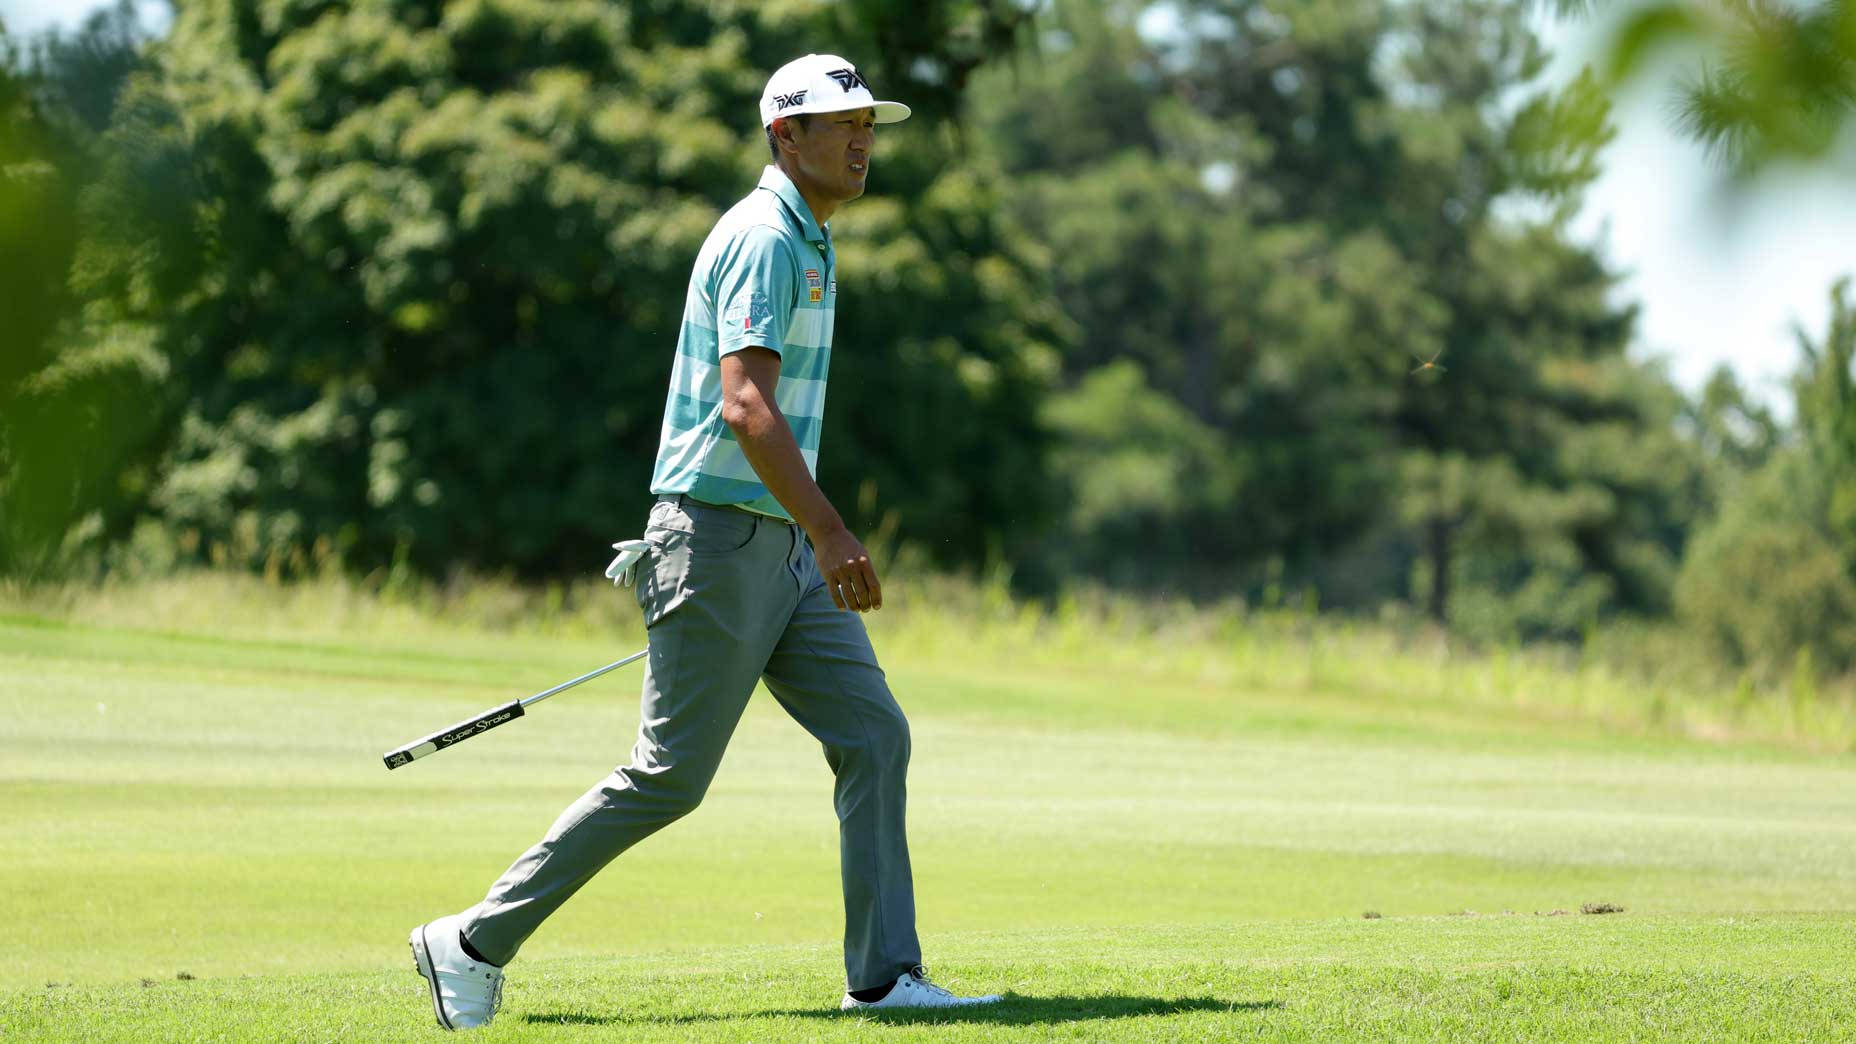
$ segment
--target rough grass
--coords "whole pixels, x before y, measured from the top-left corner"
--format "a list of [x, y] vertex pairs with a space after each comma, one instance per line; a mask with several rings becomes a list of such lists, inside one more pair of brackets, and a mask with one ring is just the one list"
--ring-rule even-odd
[[[1653, 718], [1620, 678], [1520, 652], [1480, 657], [1395, 631], [1108, 603], [1032, 613], [985, 586], [925, 591], [898, 584], [901, 601], [873, 621], [880, 653], [916, 728], [911, 817], [923, 933], [937, 976], [1014, 997], [998, 1011], [946, 1019], [857, 1020], [837, 1016], [839, 902], [828, 774], [814, 744], [766, 699], [756, 699], [703, 809], [616, 863], [541, 931], [511, 971], [507, 1011], [483, 1039], [668, 1040], [1415, 1040], [1848, 1039], [1856, 977], [1856, 764], [1818, 718], [1720, 712], [1720, 727], [1695, 731], [1679, 713]], [[642, 642], [628, 595], [590, 588], [551, 595], [492, 584], [384, 595], [338, 580], [287, 588], [211, 574], [142, 585], [7, 593], [0, 604], [0, 882], [15, 911], [0, 972], [0, 1040], [400, 1039], [437, 1033], [404, 943], [412, 924], [468, 905], [566, 803], [626, 753], [636, 724], [636, 674], [621, 672], [550, 701], [527, 719], [391, 774], [379, 752], [455, 719], [617, 658]]]
[[[1147, 601], [1080, 590], [1050, 606], [1013, 600], [1002, 576], [974, 581], [927, 576], [890, 578], [884, 611], [868, 619], [887, 662], [969, 662], [978, 673], [1002, 663], [1056, 677], [1095, 676], [1105, 671], [1146, 683], [1238, 687], [1329, 703], [1376, 717], [1526, 717], [1544, 725], [1830, 752], [1856, 752], [1856, 679], [1825, 683], [1798, 671], [1779, 684], [1731, 674], [1696, 654], [1674, 626], [1595, 631], [1586, 649], [1475, 645], [1402, 616], [1374, 622], [1279, 610], [1262, 611]], [[203, 572], [131, 582], [25, 588], [0, 580], [0, 612], [40, 619], [290, 641], [371, 635], [400, 637], [400, 651], [415, 661], [442, 659], [486, 631], [538, 650], [568, 641], [641, 647], [643, 638], [631, 596], [600, 581], [527, 587], [492, 578], [460, 575], [442, 584], [382, 573], [358, 581], [338, 572], [290, 585], [235, 572]]]

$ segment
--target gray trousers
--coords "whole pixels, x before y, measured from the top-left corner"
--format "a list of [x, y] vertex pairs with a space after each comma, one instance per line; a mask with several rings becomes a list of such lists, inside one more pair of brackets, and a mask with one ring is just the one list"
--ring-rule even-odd
[[835, 607], [799, 527], [683, 498], [662, 498], [653, 508], [645, 537], [656, 550], [639, 568], [637, 595], [650, 637], [639, 733], [629, 760], [563, 812], [542, 840], [519, 858], [465, 917], [464, 932], [473, 947], [492, 963], [507, 963], [540, 923], [618, 854], [698, 807], [757, 681], [762, 680], [784, 709], [821, 743], [835, 780], [846, 923], [844, 941], [847, 985], [854, 990], [886, 984], [920, 962], [905, 822], [909, 726], [889, 690], [858, 614]]

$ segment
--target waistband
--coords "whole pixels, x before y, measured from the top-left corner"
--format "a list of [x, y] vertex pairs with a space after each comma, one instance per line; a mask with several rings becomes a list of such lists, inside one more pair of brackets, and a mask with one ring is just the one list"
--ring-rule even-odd
[[703, 501], [685, 494], [660, 494], [657, 498], [658, 502], [666, 502], [676, 504], [680, 507], [724, 511], [740, 514], [757, 519], [796, 527], [796, 522], [777, 516], [755, 511], [736, 504], [717, 504]]

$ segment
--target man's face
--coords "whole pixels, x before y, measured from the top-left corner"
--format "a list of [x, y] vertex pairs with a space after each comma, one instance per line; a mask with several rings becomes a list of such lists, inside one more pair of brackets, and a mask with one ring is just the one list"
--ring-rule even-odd
[[787, 122], [796, 151], [792, 156], [796, 182], [803, 192], [837, 203], [857, 198], [864, 194], [874, 137], [874, 109], [862, 109], [812, 115], [803, 127], [795, 119]]

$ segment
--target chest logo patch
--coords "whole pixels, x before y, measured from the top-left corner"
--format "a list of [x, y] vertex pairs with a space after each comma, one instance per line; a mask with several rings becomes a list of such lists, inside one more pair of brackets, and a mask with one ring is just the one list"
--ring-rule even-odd
[[822, 301], [824, 292], [819, 271], [815, 269], [806, 269], [805, 274], [808, 289], [809, 299], [812, 303], [818, 303]]

